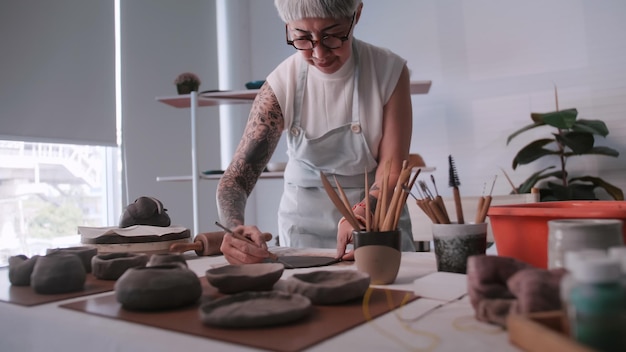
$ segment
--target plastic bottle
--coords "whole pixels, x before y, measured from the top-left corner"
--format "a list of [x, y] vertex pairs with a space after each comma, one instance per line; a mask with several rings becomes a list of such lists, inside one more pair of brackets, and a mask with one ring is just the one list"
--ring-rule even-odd
[[619, 262], [621, 266], [622, 282], [622, 283], [626, 288], [626, 246], [618, 246], [616, 247], [610, 247], [608, 253], [609, 253], [609, 257]]
[[563, 261], [566, 272], [561, 279], [560, 284], [560, 297], [563, 314], [562, 325], [564, 332], [569, 333], [570, 329], [569, 324], [569, 318], [570, 314], [569, 309], [569, 297], [571, 289], [575, 284], [576, 282], [572, 273], [573, 271], [573, 267], [579, 264], [579, 262], [587, 258], [602, 258], [606, 257], [606, 251], [599, 249], [585, 249], [587, 250], [571, 251], [565, 252]]
[[618, 261], [608, 258], [584, 258], [573, 267], [574, 285], [570, 290], [568, 311], [570, 312], [570, 333], [575, 340], [583, 344], [598, 350], [611, 352], [615, 351], [626, 352], [626, 326], [623, 319], [626, 313], [625, 290], [621, 283], [621, 267]]

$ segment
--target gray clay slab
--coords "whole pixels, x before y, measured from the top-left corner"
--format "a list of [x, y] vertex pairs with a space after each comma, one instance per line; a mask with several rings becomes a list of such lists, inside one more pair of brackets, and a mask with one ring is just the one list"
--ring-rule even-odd
[[309, 298], [313, 304], [322, 305], [338, 304], [359, 298], [363, 296], [369, 287], [370, 281], [370, 277], [368, 274], [354, 270], [341, 270], [337, 271], [317, 271], [306, 273], [295, 274], [288, 279], [279, 281], [275, 286], [276, 290], [283, 290], [288, 292], [301, 294]]
[[275, 291], [265, 292], [244, 292], [229, 296], [204, 304], [200, 308], [200, 316], [203, 324], [226, 328], [247, 328], [280, 325], [297, 321], [306, 317], [312, 312], [312, 305], [309, 299], [301, 295]]

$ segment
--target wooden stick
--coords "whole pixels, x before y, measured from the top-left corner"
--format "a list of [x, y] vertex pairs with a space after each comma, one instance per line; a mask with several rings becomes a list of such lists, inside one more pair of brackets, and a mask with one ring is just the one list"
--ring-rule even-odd
[[342, 199], [344, 205], [349, 211], [353, 219], [358, 222], [355, 215], [352, 209], [352, 206], [343, 189], [337, 180], [335, 175], [333, 175], [333, 178], [335, 182], [337, 188]]
[[321, 171], [320, 176], [325, 189], [329, 197], [335, 206], [344, 217], [352, 226], [356, 230], [360, 229], [360, 225], [356, 219], [353, 216], [351, 209], [346, 209], [343, 203], [326, 177]]
[[365, 171], [365, 198], [366, 214], [365, 219], [366, 217], [366, 231], [369, 232], [371, 231], [371, 207], [369, 193], [369, 179], [367, 169]]
[[485, 197], [483, 196], [481, 196], [478, 201], [476, 217], [475, 218], [475, 223], [477, 224], [483, 222], [485, 220], [481, 221], [483, 208], [485, 201]]
[[385, 219], [383, 223], [383, 229], [380, 231], [387, 231], [394, 230], [392, 226], [395, 221], [395, 218], [397, 211], [398, 204], [403, 191], [402, 187], [409, 175], [411, 170], [407, 168], [407, 161], [403, 160], [402, 168], [397, 180], [392, 196], [392, 198], [387, 214], [385, 214]]

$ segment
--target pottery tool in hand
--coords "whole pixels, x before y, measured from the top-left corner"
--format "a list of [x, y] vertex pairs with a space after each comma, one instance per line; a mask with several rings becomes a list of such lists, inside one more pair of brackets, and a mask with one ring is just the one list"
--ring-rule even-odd
[[[216, 221], [215, 224], [222, 229], [230, 234], [235, 238], [256, 245], [256, 244], [252, 239], [240, 234], [233, 231], [227, 227]], [[268, 251], [270, 259], [277, 262], [281, 262], [277, 255], [269, 251]], [[271, 234], [267, 233], [263, 234], [264, 239], [268, 238], [268, 234], [270, 236], [269, 238], [271, 239]]]
[[464, 224], [464, 220], [461, 199], [459, 188], [460, 182], [458, 175], [452, 155], [449, 155], [449, 186], [453, 188], [453, 193], [455, 205], [457, 216], [457, 224]]

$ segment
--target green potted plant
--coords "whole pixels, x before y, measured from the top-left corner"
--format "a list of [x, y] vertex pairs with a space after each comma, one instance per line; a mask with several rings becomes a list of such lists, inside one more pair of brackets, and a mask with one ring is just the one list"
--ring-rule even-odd
[[556, 111], [545, 113], [530, 113], [533, 123], [518, 130], [509, 136], [507, 140], [507, 145], [516, 137], [526, 131], [544, 126], [551, 127], [556, 129], [549, 138], [543, 138], [533, 141], [522, 148], [515, 156], [512, 163], [512, 167], [515, 171], [519, 165], [526, 165], [543, 158], [551, 158], [556, 159], [558, 165], [547, 167], [534, 173], [516, 189], [517, 193], [530, 193], [533, 187], [539, 187], [541, 201], [575, 200], [588, 200], [597, 199], [595, 188], [603, 188], [614, 200], [623, 200], [624, 196], [622, 190], [598, 177], [588, 176], [571, 177], [566, 168], [568, 159], [572, 157], [596, 155], [602, 155], [612, 157], [619, 157], [619, 152], [611, 148], [603, 146], [595, 146], [595, 136], [605, 137], [610, 133], [605, 123], [599, 120], [578, 119], [578, 111], [574, 108], [559, 110], [558, 103], [558, 96], [555, 88]]
[[198, 91], [201, 82], [198, 76], [194, 74], [189, 72], [185, 72], [177, 76], [174, 83], [176, 84], [178, 94], [188, 94], [194, 91]]

